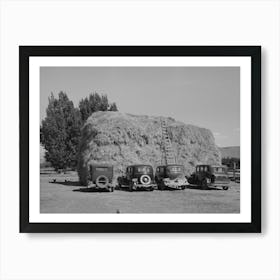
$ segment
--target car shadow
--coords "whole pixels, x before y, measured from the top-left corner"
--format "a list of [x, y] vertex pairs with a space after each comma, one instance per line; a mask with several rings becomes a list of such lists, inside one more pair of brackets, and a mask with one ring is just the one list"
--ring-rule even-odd
[[71, 180], [58, 181], [55, 179], [52, 180], [48, 182], [54, 184], [58, 184], [68, 186], [81, 186], [81, 183], [78, 181], [69, 181]]
[[[193, 189], [200, 190], [204, 191], [201, 186], [195, 185], [190, 185], [186, 186], [186, 189]], [[211, 190], [220, 191], [223, 190], [215, 187], [213, 187], [209, 186], [207, 190]]]
[[104, 192], [108, 192], [108, 190], [106, 189], [98, 189], [94, 187], [95, 188], [91, 187], [82, 187], [84, 188], [74, 189], [73, 192], [88, 192], [86, 193], [93, 192], [99, 192], [97, 193]]

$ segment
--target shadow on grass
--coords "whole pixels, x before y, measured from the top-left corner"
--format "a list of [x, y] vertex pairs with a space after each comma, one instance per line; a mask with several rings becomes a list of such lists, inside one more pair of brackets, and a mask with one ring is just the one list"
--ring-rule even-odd
[[[205, 190], [203, 190], [201, 186], [195, 185], [189, 185], [185, 188], [188, 189], [193, 189], [205, 191]], [[206, 190], [211, 190], [220, 191], [223, 190], [215, 187], [214, 187], [208, 187]]]
[[57, 173], [55, 172], [49, 171], [51, 172], [45, 171], [40, 171], [40, 175], [57, 175]]
[[78, 181], [72, 181], [66, 180], [62, 181], [58, 181], [55, 179], [52, 180], [48, 182], [54, 184], [58, 184], [68, 186], [81, 186], [81, 183]]
[[101, 189], [99, 189], [95, 187], [82, 187], [84, 188], [74, 189], [73, 192], [99, 192], [97, 193], [102, 192], [109, 192], [108, 189], [103, 188], [105, 189], [99, 188]]

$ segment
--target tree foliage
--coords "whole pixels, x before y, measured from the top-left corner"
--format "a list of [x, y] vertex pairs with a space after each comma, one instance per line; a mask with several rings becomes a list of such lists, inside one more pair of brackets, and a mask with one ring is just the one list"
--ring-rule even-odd
[[67, 97], [66, 93], [60, 92], [57, 100], [52, 93], [49, 99], [49, 103], [46, 112], [46, 118], [42, 122], [40, 129], [40, 140], [46, 150], [46, 160], [51, 163], [56, 170], [76, 166], [77, 162], [76, 156], [80, 137], [80, 130], [82, 122], [80, 113], [78, 109], [74, 107], [73, 102]]
[[87, 97], [83, 99], [79, 102], [79, 108], [81, 115], [82, 122], [85, 122], [90, 115], [95, 112], [100, 111], [118, 111], [116, 103], [109, 103], [107, 96], [108, 95], [100, 95], [97, 93], [92, 93]]

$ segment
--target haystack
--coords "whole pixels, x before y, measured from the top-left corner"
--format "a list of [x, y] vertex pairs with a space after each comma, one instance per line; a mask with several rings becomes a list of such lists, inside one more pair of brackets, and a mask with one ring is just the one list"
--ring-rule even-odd
[[[78, 158], [78, 172], [81, 183], [86, 184], [88, 165], [92, 163], [112, 164], [114, 166], [115, 178], [119, 175], [124, 173], [126, 166], [133, 164], [151, 164], [154, 168], [161, 163], [162, 156], [161, 149], [162, 142], [161, 117], [141, 116], [134, 115], [117, 112], [98, 112], [89, 117], [82, 130], [82, 136]], [[221, 160], [220, 152], [215, 143], [213, 135], [211, 131], [207, 129], [185, 124], [177, 121], [171, 118], [165, 118], [167, 124], [167, 128], [178, 163], [185, 165], [186, 175], [188, 175], [193, 171], [196, 164], [199, 163], [220, 164]]]

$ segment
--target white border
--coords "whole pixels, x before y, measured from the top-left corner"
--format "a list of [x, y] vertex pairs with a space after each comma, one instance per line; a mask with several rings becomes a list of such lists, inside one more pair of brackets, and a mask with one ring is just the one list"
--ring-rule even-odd
[[[212, 223], [216, 222], [220, 223], [224, 222], [231, 223], [238, 222], [240, 223], [251, 222], [251, 61], [250, 57], [30, 57], [29, 62], [29, 82], [30, 88], [29, 111], [29, 145], [30, 149], [29, 168], [30, 168], [29, 175], [30, 180], [29, 191], [29, 216], [30, 222], [39, 222], [43, 223], [52, 222], [58, 222], [62, 223], [67, 222], [85, 223], [96, 222], [171, 222], [189, 222], [200, 223], [205, 222]], [[64, 214], [40, 214], [40, 141], [39, 137], [40, 115], [40, 67], [44, 66], [150, 66], [183, 66], [187, 67], [196, 66], [240, 66], [240, 122], [241, 163], [240, 208], [240, 213], [236, 214], [148, 214], [124, 214], [120, 215], [112, 214], [72, 214], [68, 213]]]

